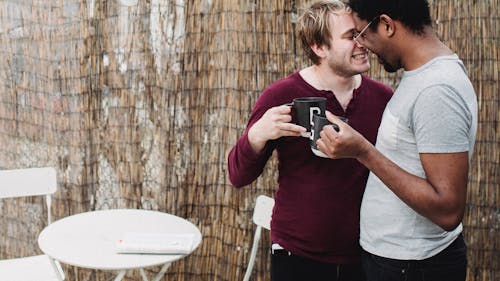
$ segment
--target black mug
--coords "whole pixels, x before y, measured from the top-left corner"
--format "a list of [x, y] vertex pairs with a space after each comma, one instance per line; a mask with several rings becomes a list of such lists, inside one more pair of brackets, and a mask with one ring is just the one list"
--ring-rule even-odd
[[[324, 126], [328, 125], [332, 125], [334, 129], [338, 132], [339, 128], [337, 124], [332, 123], [328, 120], [326, 116], [322, 115], [318, 115], [316, 113], [313, 117], [313, 127], [312, 125], [310, 140], [311, 138], [311, 149], [313, 153], [317, 156], [327, 158], [329, 157], [317, 148], [317, 141], [320, 137], [320, 134], [323, 129]], [[340, 119], [347, 124], [348, 120], [348, 119], [344, 117], [340, 116], [335, 116]]]
[[299, 98], [295, 98], [291, 103], [285, 105], [292, 106], [293, 110], [293, 118], [292, 122], [303, 127], [307, 130], [304, 134], [303, 132], [302, 135], [304, 137], [310, 138], [311, 134], [311, 130], [313, 122], [312, 119], [315, 114], [324, 116], [326, 107], [326, 98], [320, 97], [303, 97]]

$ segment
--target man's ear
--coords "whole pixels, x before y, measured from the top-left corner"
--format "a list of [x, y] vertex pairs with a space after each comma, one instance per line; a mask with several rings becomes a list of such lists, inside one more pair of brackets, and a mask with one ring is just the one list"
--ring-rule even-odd
[[322, 58], [326, 57], [326, 46], [324, 45], [319, 46], [316, 44], [315, 44], [311, 46], [312, 51], [319, 57]]
[[394, 34], [396, 30], [396, 25], [394, 20], [389, 16], [385, 14], [381, 14], [379, 18], [380, 19], [380, 23], [382, 26], [385, 33], [387, 37], [391, 37], [395, 35]]

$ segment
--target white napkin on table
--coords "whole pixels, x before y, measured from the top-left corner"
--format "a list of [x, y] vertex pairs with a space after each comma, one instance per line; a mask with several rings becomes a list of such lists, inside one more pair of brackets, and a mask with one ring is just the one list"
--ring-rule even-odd
[[117, 253], [153, 254], [187, 254], [191, 252], [194, 239], [194, 234], [170, 233], [133, 232], [127, 232], [123, 234], [122, 238], [117, 241], [116, 248]]

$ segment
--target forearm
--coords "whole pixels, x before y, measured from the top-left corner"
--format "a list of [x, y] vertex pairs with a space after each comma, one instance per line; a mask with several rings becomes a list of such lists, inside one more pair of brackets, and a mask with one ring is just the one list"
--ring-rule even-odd
[[265, 149], [260, 153], [255, 153], [248, 142], [247, 136], [245, 133], [238, 141], [236, 145], [232, 148], [228, 156], [228, 161], [227, 161], [229, 181], [236, 187], [242, 187], [251, 183], [260, 175], [270, 155], [269, 153], [266, 153]]
[[440, 182], [436, 176], [436, 180], [416, 176], [407, 172], [379, 152], [374, 146], [370, 144], [365, 151], [357, 159], [379, 178], [392, 192], [415, 211], [438, 225], [448, 231], [454, 229], [460, 222], [463, 216], [465, 204], [465, 198], [461, 198], [461, 192], [454, 192], [452, 184]]
[[262, 153], [264, 149], [267, 142], [267, 140], [261, 137], [261, 135], [257, 132], [255, 132], [255, 128], [253, 125], [249, 130], [247, 135], [249, 144], [255, 153], [258, 154]]

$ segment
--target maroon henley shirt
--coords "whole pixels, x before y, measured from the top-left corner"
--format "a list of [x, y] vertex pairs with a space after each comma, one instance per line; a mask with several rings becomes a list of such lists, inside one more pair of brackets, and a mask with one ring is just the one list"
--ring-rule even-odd
[[327, 97], [326, 109], [334, 114], [348, 118], [348, 124], [374, 144], [384, 108], [392, 95], [392, 89], [365, 76], [359, 88], [354, 90], [353, 97], [345, 112], [331, 91], [317, 90], [309, 84], [296, 72], [288, 77], [272, 84], [259, 97], [250, 116], [246, 130], [229, 153], [228, 160], [229, 179], [234, 186], [239, 188], [251, 183], [261, 174], [274, 149], [277, 151], [279, 175], [271, 224], [271, 234], [272, 240], [294, 254], [323, 262], [344, 264], [358, 262], [360, 257], [359, 234], [359, 212], [361, 201], [369, 171], [355, 159], [346, 159], [334, 160], [315, 156], [310, 149], [310, 140], [303, 137], [284, 137], [267, 142], [264, 152], [256, 154], [248, 143], [248, 130], [269, 108], [288, 103], [298, 97]]

